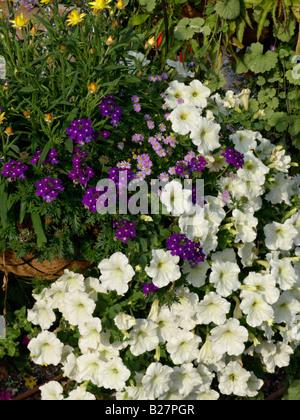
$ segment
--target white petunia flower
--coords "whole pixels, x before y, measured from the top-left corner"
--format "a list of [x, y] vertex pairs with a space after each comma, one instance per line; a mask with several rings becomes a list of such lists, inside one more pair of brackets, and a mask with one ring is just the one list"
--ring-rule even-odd
[[260, 185], [263, 185], [265, 182], [265, 175], [271, 170], [266, 166], [254, 155], [252, 151], [248, 151], [244, 156], [244, 164], [242, 168], [238, 169], [237, 176], [244, 180], [248, 181], [247, 180], [255, 182]]
[[100, 355], [98, 351], [90, 351], [78, 357], [76, 362], [77, 364], [77, 374], [78, 382], [91, 381], [95, 385], [102, 386], [101, 377], [99, 381], [99, 376], [100, 368], [105, 362], [101, 360]]
[[186, 105], [182, 104], [177, 107], [173, 110], [171, 112], [168, 117], [172, 124], [172, 130], [176, 133], [183, 135], [188, 134], [192, 130], [197, 128], [198, 122], [200, 117], [200, 113], [199, 109], [193, 106]]
[[187, 86], [183, 83], [181, 83], [176, 80], [173, 80], [169, 85], [166, 91], [165, 92], [165, 102], [169, 108], [173, 109], [177, 107], [178, 105], [178, 99], [183, 99], [185, 104], [189, 104], [189, 92]]
[[262, 297], [267, 303], [272, 305], [278, 300], [280, 293], [279, 289], [276, 286], [276, 281], [272, 274], [263, 274], [254, 272], [250, 272], [246, 278], [244, 279], [243, 286], [240, 286], [242, 290], [240, 296], [243, 299], [245, 299], [252, 296], [253, 293], [257, 294], [257, 295]]
[[225, 395], [229, 395], [233, 394], [239, 396], [247, 396], [248, 387], [247, 383], [251, 376], [250, 372], [249, 372], [240, 365], [238, 361], [231, 361], [218, 375], [220, 392]]
[[247, 324], [248, 324], [252, 327], [257, 327], [261, 325], [265, 321], [270, 320], [274, 318], [274, 312], [272, 306], [265, 301], [262, 296], [252, 292], [252, 295], [248, 295], [245, 299], [243, 299], [240, 305], [240, 309], [241, 309], [243, 313], [247, 315], [246, 320]]
[[209, 294], [205, 295], [202, 301], [198, 304], [197, 309], [197, 323], [202, 324], [209, 324], [212, 322], [217, 325], [225, 324], [226, 320], [226, 316], [230, 309], [230, 303], [226, 300], [222, 298], [214, 292], [210, 292]]
[[300, 312], [300, 302], [295, 299], [289, 291], [284, 291], [281, 295], [278, 300], [273, 306], [275, 314], [275, 322], [278, 323], [284, 322], [290, 325], [295, 321], [296, 317]]
[[201, 287], [205, 284], [207, 271], [209, 270], [210, 266], [206, 260], [202, 261], [204, 262], [199, 262], [198, 266], [194, 267], [196, 268], [191, 268], [190, 264], [186, 261], [184, 261], [183, 270], [183, 274], [188, 274], [186, 279], [188, 283], [195, 287]]
[[28, 348], [32, 355], [33, 362], [39, 365], [47, 364], [57, 366], [61, 361], [62, 353], [64, 345], [56, 336], [53, 332], [43, 331], [35, 338], [31, 339], [28, 345]]
[[64, 270], [64, 275], [59, 278], [56, 282], [56, 284], [60, 285], [66, 293], [67, 292], [73, 292], [77, 290], [83, 291], [85, 290], [84, 281], [84, 276], [80, 274], [68, 270]]
[[166, 346], [168, 352], [174, 364], [178, 364], [187, 363], [191, 362], [197, 359], [199, 355], [199, 343], [202, 341], [200, 337], [189, 331], [183, 330], [179, 330], [175, 336], [171, 337]]
[[216, 288], [216, 292], [220, 295], [226, 297], [230, 295], [233, 291], [238, 289], [240, 285], [239, 279], [240, 267], [235, 263], [230, 262], [214, 261], [211, 267], [212, 269], [210, 276], [210, 282], [214, 284]]
[[292, 264], [291, 260], [287, 259], [281, 259], [283, 260], [275, 259], [271, 259], [270, 261], [271, 273], [274, 277], [282, 290], [287, 290], [291, 288], [297, 282], [298, 278], [298, 276]]
[[190, 189], [184, 188], [179, 180], [173, 180], [165, 185], [161, 193], [160, 200], [166, 207], [167, 211], [174, 216], [179, 216], [186, 212], [189, 213], [192, 207], [192, 192]]
[[253, 242], [256, 238], [257, 234], [256, 233], [256, 227], [258, 223], [258, 219], [248, 212], [244, 213], [237, 209], [234, 209], [232, 213], [234, 220], [235, 229], [237, 230], [237, 234], [234, 241], [237, 242], [241, 241], [244, 243]]
[[273, 222], [268, 224], [264, 227], [265, 243], [268, 249], [273, 250], [282, 250], [287, 251], [291, 250], [294, 244], [293, 241], [297, 237], [298, 233], [295, 227], [286, 221], [286, 222], [282, 224], [277, 222]]
[[225, 324], [216, 327], [211, 330], [211, 335], [210, 339], [212, 348], [215, 352], [221, 355], [225, 353], [236, 356], [242, 354], [245, 348], [245, 342], [248, 341], [248, 332], [246, 328], [240, 325], [239, 321], [235, 318], [231, 318]]
[[167, 62], [168, 66], [169, 66], [175, 69], [178, 75], [181, 79], [185, 79], [188, 77], [194, 77], [195, 73], [191, 71], [186, 70], [183, 63], [180, 61], [175, 61], [168, 59]]
[[145, 268], [146, 273], [151, 277], [154, 285], [160, 288], [167, 286], [171, 282], [178, 280], [181, 276], [179, 265], [179, 256], [172, 256], [170, 251], [165, 251], [162, 249], [157, 250], [152, 250], [152, 259], [149, 266]]
[[258, 250], [254, 242], [250, 242], [243, 244], [242, 248], [238, 248], [238, 254], [241, 259], [241, 263], [242, 263], [244, 267], [251, 267], [256, 259], [258, 259]]
[[90, 349], [96, 350], [100, 344], [100, 334], [102, 327], [100, 318], [90, 318], [88, 321], [82, 322], [78, 326], [80, 334], [79, 342], [78, 343], [80, 349], [82, 353], [86, 353]]
[[221, 146], [219, 142], [220, 136], [219, 138], [219, 133], [221, 129], [220, 125], [204, 117], [198, 117], [196, 126], [195, 123], [191, 128], [191, 132], [190, 136], [192, 141], [198, 148], [198, 153], [205, 154], [213, 151]]
[[48, 330], [56, 320], [56, 316], [48, 302], [48, 301], [39, 300], [34, 304], [33, 308], [28, 310], [27, 316], [27, 320], [35, 325], [39, 325], [42, 329], [43, 330]]
[[173, 313], [166, 306], [162, 306], [157, 313], [150, 314], [149, 317], [152, 320], [157, 324], [157, 333], [160, 342], [164, 343], [169, 340], [172, 337], [178, 332], [178, 326], [175, 322]]
[[207, 105], [207, 99], [210, 95], [210, 89], [199, 81], [200, 80], [194, 80], [189, 84], [188, 88], [189, 88], [187, 92], [189, 93], [189, 105], [196, 106], [196, 107], [205, 108]]
[[225, 108], [234, 108], [242, 104], [241, 100], [238, 97], [232, 90], [228, 90], [225, 95], [224, 99], [223, 100], [223, 104]]
[[100, 283], [99, 279], [97, 278], [89, 277], [84, 281], [85, 287], [85, 292], [88, 294], [89, 298], [93, 299], [96, 303], [98, 299], [98, 293], [102, 293], [106, 294], [107, 293], [106, 291]]
[[273, 177], [272, 183], [270, 183], [269, 187], [269, 192], [265, 195], [265, 199], [273, 204], [276, 204], [284, 202], [289, 205], [291, 205], [290, 200], [293, 192], [292, 187], [291, 177], [283, 173], [276, 173]]
[[41, 399], [42, 401], [53, 400], [51, 401], [58, 400], [64, 400], [63, 393], [63, 388], [59, 382], [55, 381], [51, 381], [47, 383], [41, 386], [40, 386], [39, 390], [41, 391]]
[[297, 230], [298, 234], [294, 239], [294, 243], [297, 247], [298, 246], [300, 245], [300, 211], [294, 213], [290, 218], [285, 221], [288, 223], [289, 223]]
[[271, 347], [268, 353], [266, 346], [262, 353], [264, 363], [267, 369], [267, 372], [271, 373], [275, 372], [276, 367], [282, 368], [288, 366], [290, 361], [290, 355], [294, 353], [292, 348], [290, 346], [280, 342], [275, 344], [270, 343]]
[[119, 294], [117, 295], [123, 296], [127, 292], [129, 288], [128, 283], [131, 281], [135, 274], [135, 272], [129, 262], [128, 258], [124, 254], [120, 252], [116, 252], [108, 259], [102, 260], [98, 267], [101, 273], [100, 279], [102, 287], [108, 291], [114, 290]]
[[135, 356], [139, 356], [147, 351], [151, 351], [155, 349], [159, 343], [159, 340], [157, 332], [157, 324], [149, 319], [136, 319], [136, 324], [133, 328], [130, 333], [130, 338], [128, 342], [130, 349], [131, 353]]
[[126, 382], [129, 378], [131, 374], [130, 370], [126, 367], [120, 357], [116, 357], [106, 362], [101, 364], [98, 371], [99, 377], [99, 381], [102, 387], [118, 391], [122, 390], [126, 386]]
[[142, 381], [143, 386], [145, 394], [147, 395], [147, 399], [154, 400], [160, 397], [169, 390], [170, 386], [170, 377], [173, 371], [171, 367], [165, 365], [165, 366], [158, 362], [152, 362], [148, 367]]
[[188, 396], [195, 387], [199, 387], [203, 382], [198, 370], [194, 367], [192, 363], [185, 363], [180, 366], [175, 366], [171, 375], [170, 379], [173, 387], [178, 391], [180, 395], [184, 396]]
[[66, 320], [72, 325], [78, 325], [81, 323], [89, 321], [91, 318], [96, 306], [95, 302], [92, 299], [88, 298], [87, 294], [78, 290], [68, 294], [64, 303], [63, 310], [63, 314]]
[[251, 149], [255, 149], [257, 145], [256, 141], [257, 137], [257, 133], [250, 130], [241, 130], [229, 136], [229, 137], [233, 142], [237, 151], [243, 154], [247, 153]]
[[74, 400], [78, 401], [85, 400], [83, 401], [92, 400], [96, 400], [96, 397], [91, 393], [84, 390], [79, 386], [74, 390], [72, 390], [69, 394], [69, 396], [64, 400], [68, 401], [72, 401]]
[[248, 388], [247, 393], [247, 397], [252, 398], [250, 397], [255, 397], [258, 393], [258, 392], [261, 388], [263, 386], [264, 382], [263, 380], [257, 378], [253, 372], [250, 372], [251, 375], [247, 383]]
[[123, 312], [121, 312], [114, 318], [114, 322], [118, 329], [119, 329], [122, 331], [126, 331], [136, 324], [136, 321], [134, 317], [130, 315]]

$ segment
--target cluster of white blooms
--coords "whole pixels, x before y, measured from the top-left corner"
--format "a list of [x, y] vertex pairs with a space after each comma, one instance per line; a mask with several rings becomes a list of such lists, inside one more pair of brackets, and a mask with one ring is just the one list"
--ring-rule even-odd
[[[206, 259], [193, 268], [169, 250], [153, 248], [151, 261], [142, 269], [155, 286], [175, 288], [175, 299], [171, 306], [161, 305], [157, 299], [140, 319], [121, 311], [114, 319], [114, 324], [123, 334], [124, 340], [112, 342], [111, 330], [103, 329], [103, 321], [95, 315], [98, 292], [107, 294], [114, 290], [121, 296], [125, 295], [136, 274], [126, 255], [119, 251], [99, 263], [100, 278], [87, 278], [69, 271], [35, 297], [36, 303], [28, 313], [28, 320], [41, 327], [42, 332], [30, 341], [29, 346], [33, 361], [38, 364], [61, 364], [65, 375], [80, 384], [90, 381], [96, 386], [116, 391], [116, 399], [218, 399], [220, 394], [255, 397], [264, 383], [243, 365], [243, 357], [256, 358], [269, 373], [289, 365], [290, 357], [300, 342], [300, 215], [299, 205], [300, 177], [287, 174], [291, 161], [282, 148], [273, 145], [259, 133], [242, 129], [226, 134], [235, 150], [243, 154], [244, 164], [231, 175], [225, 174], [226, 161], [219, 151], [214, 153], [222, 144], [220, 118], [236, 106], [245, 104], [245, 98], [228, 93], [223, 101], [218, 95], [210, 96], [210, 89], [195, 79], [189, 86], [174, 80], [166, 91], [165, 100], [171, 110], [169, 118], [176, 134], [189, 135], [199, 154], [203, 155], [208, 163], [206, 170], [218, 173], [216, 195], [204, 195], [203, 212], [188, 204], [190, 192], [183, 192], [181, 183], [173, 180], [165, 187], [160, 199], [174, 217], [178, 217], [179, 230], [191, 241], [200, 241]], [[59, 311], [65, 322], [79, 331], [78, 350], [59, 340], [55, 331], [49, 331], [57, 319], [54, 311]], [[125, 364], [121, 354], [128, 350], [136, 358], [146, 354], [150, 362], [146, 370], [135, 372], [131, 366]], [[44, 399], [63, 399], [62, 387], [54, 382], [43, 389]], [[68, 399], [89, 399], [93, 397], [81, 385]], [[233, 238], [225, 247], [219, 247], [218, 234], [224, 230]], [[277, 214], [273, 207], [282, 204], [287, 208], [285, 215]], [[168, 355], [166, 364], [160, 353], [162, 346]], [[187, 282], [176, 289], [176, 282], [184, 277]], [[224, 199], [223, 193], [230, 190], [230, 199]], [[206, 117], [201, 116], [206, 107]]]

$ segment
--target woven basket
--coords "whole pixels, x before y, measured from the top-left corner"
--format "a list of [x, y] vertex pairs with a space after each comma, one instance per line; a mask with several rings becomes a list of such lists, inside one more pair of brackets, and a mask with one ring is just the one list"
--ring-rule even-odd
[[46, 280], [55, 280], [64, 274], [64, 270], [75, 268], [82, 272], [92, 266], [92, 264], [86, 261], [79, 261], [60, 259], [54, 256], [52, 263], [46, 259], [42, 264], [38, 260], [35, 255], [26, 255], [24, 258], [16, 259], [16, 255], [14, 251], [10, 250], [6, 250], [4, 254], [0, 254], [0, 270], [7, 273], [12, 273], [18, 276], [32, 278], [42, 278]]

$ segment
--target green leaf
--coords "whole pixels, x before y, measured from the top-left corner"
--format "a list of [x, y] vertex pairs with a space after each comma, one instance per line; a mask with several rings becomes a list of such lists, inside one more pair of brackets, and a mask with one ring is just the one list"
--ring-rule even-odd
[[241, 12], [241, 9], [240, 0], [222, 0], [218, 1], [215, 7], [215, 10], [218, 15], [219, 16], [224, 19], [232, 20], [237, 19]]
[[154, 9], [156, 5], [156, 0], [139, 0], [141, 5], [146, 6], [146, 10], [149, 12], [152, 12]]
[[287, 129], [288, 125], [288, 117], [287, 113], [283, 112], [274, 112], [270, 119], [268, 121], [272, 128], [276, 126], [276, 131], [280, 132], [284, 132]]
[[39, 249], [44, 243], [47, 243], [47, 239], [44, 232], [41, 219], [39, 214], [37, 213], [32, 213], [31, 216], [32, 221], [34, 230], [37, 236], [37, 245]]
[[299, 379], [293, 381], [286, 394], [283, 398], [285, 400], [300, 400], [300, 381]]
[[130, 25], [133, 26], [137, 26], [142, 24], [149, 18], [150, 14], [140, 14], [142, 15], [137, 15], [132, 17], [129, 22]]
[[258, 42], [252, 44], [247, 52], [244, 57], [244, 63], [249, 69], [255, 73], [263, 73], [271, 70], [276, 67], [278, 61], [278, 57], [276, 52], [272, 51], [268, 51], [264, 54], [263, 50], [264, 48], [263, 44]]

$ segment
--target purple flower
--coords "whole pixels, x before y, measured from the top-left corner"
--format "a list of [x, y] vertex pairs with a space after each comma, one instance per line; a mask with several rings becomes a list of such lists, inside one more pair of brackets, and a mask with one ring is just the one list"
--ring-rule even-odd
[[0, 391], [0, 400], [11, 400], [11, 397], [9, 391]]
[[141, 110], [141, 105], [137, 103], [134, 103], [133, 107], [135, 112], [140, 112]]
[[81, 185], [86, 186], [90, 178], [92, 178], [95, 174], [92, 168], [89, 168], [86, 164], [82, 162], [82, 158], [86, 156], [86, 152], [81, 154], [78, 148], [76, 148], [74, 152], [75, 156], [72, 161], [73, 163], [73, 169], [69, 172], [68, 177], [72, 179], [74, 184], [80, 183]]
[[122, 115], [122, 108], [115, 103], [116, 98], [114, 96], [110, 95], [106, 95], [106, 96], [102, 98], [102, 102], [99, 106], [100, 110], [103, 117], [110, 117], [110, 122], [112, 126], [117, 127], [121, 119]]
[[185, 260], [187, 260], [192, 268], [198, 267], [199, 262], [204, 261], [205, 257], [200, 242], [194, 242], [188, 239], [184, 234], [174, 233], [167, 241], [167, 248], [171, 251], [171, 255], [175, 255], [179, 256]]
[[113, 228], [116, 229], [115, 233], [116, 237], [124, 243], [128, 242], [131, 237], [135, 237], [136, 236], [136, 232], [135, 228], [136, 222], [134, 222], [130, 223], [130, 222], [124, 219], [123, 218], [120, 222], [116, 221], [113, 222]]
[[64, 191], [64, 189], [62, 186], [62, 181], [59, 179], [51, 179], [50, 177], [46, 177], [44, 180], [40, 181], [37, 183], [35, 185], [37, 189], [37, 196], [40, 196], [48, 203], [58, 196], [59, 191]]
[[[43, 166], [45, 166], [47, 164], [58, 164], [59, 162], [57, 159], [58, 154], [56, 150], [55, 149], [51, 149], [47, 155], [45, 160], [43, 162]], [[34, 156], [30, 161], [30, 163], [35, 165], [36, 164], [38, 163], [43, 151], [44, 150], [40, 150], [36, 152], [35, 152]]]
[[150, 283], [142, 282], [138, 282], [142, 285], [142, 289], [145, 295], [149, 295], [147, 294], [152, 293], [156, 291], [157, 290], [159, 290], [159, 288], [152, 283], [148, 284]]
[[97, 202], [100, 197], [100, 192], [97, 191], [95, 187], [91, 187], [87, 189], [82, 200], [82, 203], [86, 208], [95, 213], [97, 212]]
[[18, 162], [14, 160], [11, 160], [11, 161], [5, 164], [3, 169], [1, 173], [4, 177], [8, 177], [8, 181], [11, 182], [16, 179], [25, 179], [25, 173], [28, 169], [27, 165], [26, 165], [22, 162]]
[[148, 120], [150, 121], [147, 121], [147, 125], [149, 129], [154, 129], [155, 127], [155, 125], [153, 121], [152, 120]]
[[139, 97], [136, 95], [135, 95], [131, 97], [131, 101], [135, 103], [138, 103], [139, 101]]
[[231, 148], [227, 148], [221, 155], [225, 157], [227, 163], [230, 164], [234, 165], [237, 169], [241, 168], [244, 164], [244, 155], [236, 150]]
[[70, 135], [69, 140], [73, 141], [74, 139], [79, 146], [83, 146], [87, 143], [90, 143], [92, 139], [96, 138], [96, 131], [93, 129], [92, 124], [92, 120], [79, 119], [70, 123], [70, 128], [66, 129], [66, 133]]

